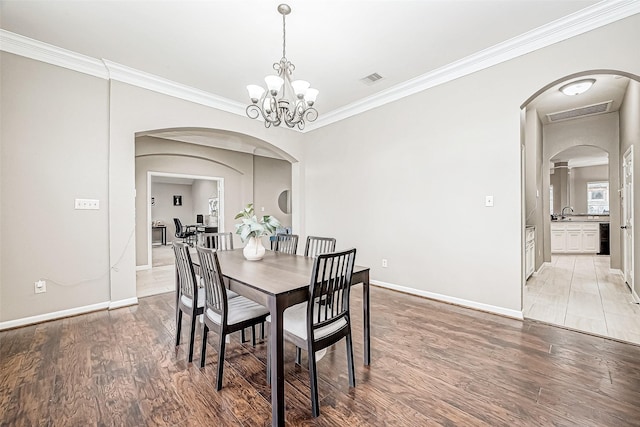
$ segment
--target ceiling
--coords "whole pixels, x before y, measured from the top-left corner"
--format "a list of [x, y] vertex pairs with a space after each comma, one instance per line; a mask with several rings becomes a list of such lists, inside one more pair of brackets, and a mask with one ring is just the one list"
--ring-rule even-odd
[[[569, 1], [528, 0], [508, 1], [374, 1], [340, 0], [312, 1], [288, 0], [293, 12], [287, 17], [287, 56], [296, 66], [295, 77], [307, 80], [320, 91], [316, 106], [321, 115], [422, 75], [590, 6], [598, 2], [577, 0]], [[242, 103], [249, 101], [245, 88], [247, 84], [262, 84], [264, 76], [272, 73], [272, 64], [282, 57], [282, 18], [276, 10], [280, 0], [184, 1], [150, 1], [80, 0], [12, 1], [3, 0], [0, 4], [2, 29], [98, 59], [105, 59]], [[360, 80], [373, 73], [384, 77], [371, 85]]]
[[[321, 116], [352, 106], [464, 59], [578, 12], [605, 4], [594, 1], [503, 0], [393, 1], [332, 0], [316, 1], [288, 0], [293, 12], [287, 17], [287, 58], [297, 66], [293, 77], [307, 80], [321, 92], [315, 105]], [[271, 65], [282, 57], [282, 18], [275, 9], [282, 0], [139, 1], [97, 0], [16, 1], [4, 0], [0, 2], [1, 27], [5, 30], [97, 59], [104, 59], [243, 104], [249, 102], [245, 87], [249, 84], [262, 84], [264, 76], [273, 72]], [[613, 99], [612, 112], [619, 108], [628, 80], [601, 75], [590, 92], [574, 97], [565, 97], [554, 86], [533, 101], [542, 119], [546, 124], [546, 114]], [[239, 139], [234, 135], [201, 130], [167, 130], [146, 135], [281, 158], [258, 140]], [[373, 73], [384, 77], [373, 84], [362, 79]]]

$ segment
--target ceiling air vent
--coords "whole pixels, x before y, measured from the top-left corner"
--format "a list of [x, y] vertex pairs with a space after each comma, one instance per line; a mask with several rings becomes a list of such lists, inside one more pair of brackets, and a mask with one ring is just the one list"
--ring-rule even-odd
[[573, 109], [552, 113], [547, 114], [547, 118], [548, 118], [550, 122], [555, 122], [578, 118], [588, 116], [600, 114], [609, 112], [612, 102], [611, 100], [606, 102], [595, 104]]
[[373, 73], [361, 79], [362, 82], [369, 85], [374, 83], [382, 79], [383, 78], [380, 74], [376, 73]]

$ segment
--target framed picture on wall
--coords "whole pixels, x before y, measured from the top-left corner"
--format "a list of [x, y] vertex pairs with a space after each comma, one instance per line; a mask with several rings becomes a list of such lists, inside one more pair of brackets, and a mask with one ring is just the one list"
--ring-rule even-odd
[[182, 206], [182, 196], [180, 195], [174, 195], [173, 198], [173, 205], [176, 206]]

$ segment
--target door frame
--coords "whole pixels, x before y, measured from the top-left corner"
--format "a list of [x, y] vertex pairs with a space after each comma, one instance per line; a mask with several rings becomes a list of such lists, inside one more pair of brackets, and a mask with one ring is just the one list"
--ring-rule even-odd
[[[147, 230], [151, 230], [152, 219], [151, 192], [151, 185], [153, 177], [163, 177], [182, 178], [200, 180], [217, 181], [218, 195], [219, 202], [218, 227], [219, 230], [225, 230], [224, 225], [224, 178], [220, 177], [193, 175], [188, 174], [147, 171], [147, 193], [148, 197], [147, 204], [147, 215], [146, 224]], [[153, 268], [152, 257], [152, 231], [147, 234], [147, 268], [151, 269]]]

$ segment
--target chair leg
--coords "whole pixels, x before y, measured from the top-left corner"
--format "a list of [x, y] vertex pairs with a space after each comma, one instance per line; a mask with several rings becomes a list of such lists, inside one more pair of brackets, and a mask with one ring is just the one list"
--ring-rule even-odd
[[296, 354], [295, 363], [299, 365], [301, 365], [301, 348], [296, 346]]
[[175, 343], [176, 347], [179, 346], [180, 342], [181, 331], [182, 315], [182, 309], [181, 311], [179, 307], [177, 310], [176, 323], [176, 339]]
[[190, 334], [189, 351], [188, 362], [191, 363], [193, 359], [194, 346], [195, 334], [195, 329], [196, 325], [197, 317], [194, 312], [193, 314], [192, 312], [191, 319], [191, 327]]
[[252, 337], [252, 346], [255, 347], [256, 345], [256, 338], [255, 329], [255, 325], [251, 325]]
[[308, 347], [309, 373], [310, 383], [311, 403], [312, 409], [312, 415], [314, 418], [318, 417], [320, 413], [319, 404], [317, 382], [317, 370], [315, 357], [315, 353], [312, 345], [310, 344]]
[[349, 383], [350, 387], [355, 387], [355, 375], [354, 364], [353, 347], [351, 333], [346, 335], [346, 342], [347, 360], [349, 379]]
[[209, 329], [208, 329], [206, 322], [203, 326], [202, 337], [201, 353], [200, 364], [200, 368], [204, 368], [205, 365], [206, 353], [207, 338]]
[[220, 391], [222, 387], [224, 362], [226, 334], [222, 332], [222, 328], [220, 328], [219, 335], [219, 340], [218, 361], [216, 383], [216, 390]]

